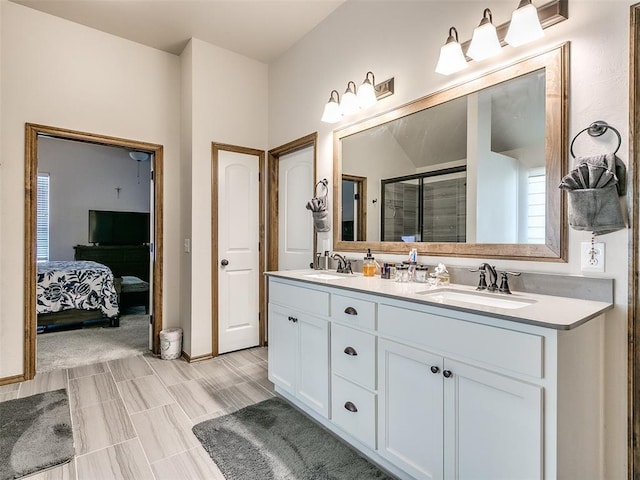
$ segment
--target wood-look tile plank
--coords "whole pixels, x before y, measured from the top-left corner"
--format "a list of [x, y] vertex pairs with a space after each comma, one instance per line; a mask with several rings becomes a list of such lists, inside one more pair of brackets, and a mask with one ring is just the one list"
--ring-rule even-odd
[[257, 355], [253, 354], [248, 350], [241, 350], [234, 352], [230, 353], [221, 355], [220, 358], [227, 362], [231, 365], [238, 368], [252, 364], [258, 363], [264, 360]]
[[15, 392], [19, 391], [20, 383], [15, 382], [17, 383], [13, 383], [2, 385], [0, 385], [0, 394], [16, 391]]
[[177, 404], [174, 403], [131, 415], [132, 420], [148, 459], [152, 463], [192, 448], [199, 445], [199, 442], [191, 430], [191, 422]]
[[246, 407], [270, 398], [274, 396], [272, 393], [258, 385], [256, 382], [250, 381], [246, 381], [221, 390], [218, 393], [220, 399], [236, 410]]
[[214, 388], [225, 388], [230, 386], [243, 380], [239, 374], [225, 362], [217, 358], [215, 359], [207, 360], [194, 365], [195, 369], [200, 372], [201, 376]]
[[108, 365], [116, 382], [119, 382], [133, 379], [145, 376], [152, 375], [154, 372], [142, 356], [135, 356], [114, 360], [108, 362]]
[[249, 350], [249, 351], [252, 355], [256, 356], [261, 360], [265, 362], [268, 360], [268, 348], [266, 347], [257, 347]]
[[57, 466], [40, 472], [28, 477], [28, 480], [76, 480], [76, 473], [74, 458], [72, 460], [62, 465]]
[[154, 476], [148, 463], [145, 458], [143, 450], [138, 439], [132, 439], [86, 455], [77, 457], [78, 480], [154, 480]]
[[16, 399], [18, 398], [18, 391], [16, 390], [14, 391], [7, 392], [3, 393], [0, 393], [0, 402]]
[[69, 379], [79, 378], [98, 374], [108, 372], [108, 368], [106, 362], [97, 363], [71, 368], [69, 370]]
[[175, 401], [157, 376], [152, 374], [152, 375], [121, 382], [118, 385], [125, 404], [130, 414], [135, 413], [155, 407], [176, 402]]
[[67, 388], [67, 380], [68, 378], [66, 369], [62, 369], [49, 372], [36, 374], [35, 378], [21, 383], [19, 388], [18, 399], [37, 394], [60, 389]]
[[190, 364], [183, 359], [165, 360], [149, 355], [145, 356], [145, 358], [159, 377], [160, 377], [164, 384], [168, 386], [196, 379], [201, 377], [200, 373]]
[[225, 478], [217, 466], [202, 447], [197, 447], [152, 464], [152, 468], [157, 480], [200, 480], [204, 479], [211, 480], [225, 480]]
[[69, 391], [70, 405], [72, 409], [82, 408], [90, 405], [120, 398], [116, 385], [110, 372], [84, 377], [77, 378], [69, 381]]
[[104, 448], [136, 437], [136, 433], [122, 400], [118, 399], [92, 405], [71, 411], [72, 417], [74, 440], [77, 454], [84, 454]]
[[168, 387], [173, 396], [191, 419], [203, 416], [204, 415], [226, 409], [231, 406], [217, 394], [220, 390], [211, 386], [205, 379], [197, 379]]

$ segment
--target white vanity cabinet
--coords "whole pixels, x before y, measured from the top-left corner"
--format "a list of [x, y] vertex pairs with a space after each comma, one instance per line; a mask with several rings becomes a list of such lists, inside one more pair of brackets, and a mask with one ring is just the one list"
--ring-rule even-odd
[[[602, 479], [602, 396], [603, 328], [601, 316], [574, 328], [560, 329], [505, 319], [485, 313], [478, 313], [402, 298], [409, 286], [397, 285], [398, 294], [393, 293], [394, 284], [382, 281], [378, 288], [385, 293], [376, 295], [375, 291], [269, 277], [269, 376], [280, 393], [388, 471], [403, 479], [517, 480]], [[564, 316], [563, 310], [555, 308], [549, 314]], [[368, 289], [374, 280], [362, 280]]]
[[542, 388], [445, 358], [392, 341], [379, 340], [379, 439], [378, 446], [380, 454], [416, 478], [425, 479], [457, 478], [462, 479], [540, 479], [542, 463]]
[[329, 304], [329, 294], [311, 289], [271, 282], [269, 293], [269, 325], [268, 329], [269, 347], [268, 353], [269, 379], [278, 387], [293, 395], [306, 405], [323, 416], [328, 418], [329, 412], [329, 324], [327, 319]]

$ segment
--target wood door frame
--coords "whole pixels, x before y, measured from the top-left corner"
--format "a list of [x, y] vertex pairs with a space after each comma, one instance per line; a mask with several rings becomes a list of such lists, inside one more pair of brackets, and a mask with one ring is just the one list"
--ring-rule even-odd
[[25, 123], [25, 190], [24, 245], [24, 374], [23, 380], [33, 379], [36, 371], [36, 328], [37, 324], [36, 305], [36, 248], [38, 145], [38, 137], [42, 135], [55, 138], [107, 146], [118, 147], [148, 152], [154, 154], [154, 231], [153, 290], [153, 353], [159, 353], [159, 333], [162, 328], [163, 268], [163, 149], [162, 145], [56, 127]]
[[629, 164], [627, 201], [630, 212], [629, 245], [628, 302], [628, 479], [633, 480], [640, 478], [640, 301], [638, 268], [640, 264], [640, 202], [638, 198], [640, 182], [638, 177], [640, 173], [640, 117], [640, 39], [640, 3], [630, 6], [630, 66], [629, 77], [630, 81], [629, 112]]
[[218, 247], [218, 180], [218, 173], [219, 151], [225, 151], [258, 156], [258, 190], [259, 204], [258, 208], [259, 224], [259, 263], [258, 267], [259, 283], [259, 346], [265, 346], [265, 317], [264, 304], [265, 292], [264, 263], [265, 259], [264, 248], [265, 233], [264, 218], [264, 172], [265, 154], [263, 150], [221, 143], [212, 142], [211, 200], [211, 264], [212, 288], [211, 292], [212, 298], [212, 357], [219, 356], [219, 316], [218, 312], [219, 304], [218, 292], [219, 284], [218, 266], [219, 262]]
[[[313, 154], [314, 186], [317, 181], [317, 175], [318, 133], [315, 132], [270, 150], [268, 153], [268, 179], [267, 246], [268, 251], [267, 260], [267, 270], [272, 271], [278, 269], [279, 233], [279, 207], [278, 203], [279, 193], [279, 163], [280, 157], [309, 147], [313, 147]], [[317, 250], [317, 238], [314, 234], [313, 245], [314, 257]], [[312, 189], [310, 196], [315, 195]]]
[[[366, 241], [367, 209], [367, 177], [365, 177], [347, 174], [342, 174], [342, 181], [346, 180], [351, 181], [358, 185], [358, 193], [359, 197], [357, 207], [358, 216], [357, 229], [357, 238], [353, 241]], [[340, 226], [341, 230], [342, 226]]]

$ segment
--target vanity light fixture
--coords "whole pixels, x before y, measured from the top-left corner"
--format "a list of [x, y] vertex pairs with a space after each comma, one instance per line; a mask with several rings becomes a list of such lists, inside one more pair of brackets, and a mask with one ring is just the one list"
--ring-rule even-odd
[[340, 102], [340, 112], [343, 116], [345, 115], [349, 115], [358, 111], [359, 109], [358, 99], [356, 95], [356, 84], [352, 81], [348, 81], [347, 88], [344, 93]]
[[462, 48], [458, 40], [458, 33], [455, 27], [450, 27], [449, 31], [449, 35], [445, 44], [441, 48], [439, 59], [435, 69], [436, 72], [445, 75], [449, 75], [468, 67], [468, 65], [462, 50]]
[[376, 103], [380, 99], [394, 94], [394, 79], [393, 77], [375, 85], [375, 75], [370, 71], [367, 73], [363, 82], [356, 92], [356, 85], [353, 81], [349, 81], [346, 90], [341, 99], [339, 94], [336, 90], [332, 90], [328, 101], [325, 106], [321, 121], [327, 123], [335, 123], [341, 120], [344, 115], [348, 115], [356, 112], [360, 109], [368, 108]]
[[[340, 100], [339, 94], [336, 90], [332, 90], [330, 96], [329, 100], [325, 106], [321, 121], [327, 123], [336, 123], [341, 119], [342, 115], [340, 112], [340, 108], [339, 104]], [[333, 97], [335, 92], [335, 98]]]
[[[358, 104], [361, 109], [367, 108], [375, 104], [377, 101], [376, 93], [374, 85], [375, 85], [375, 75], [370, 71], [367, 73], [363, 82], [358, 89], [357, 94]], [[369, 76], [371, 76], [371, 80], [369, 80]]]
[[480, 61], [499, 54], [501, 50], [501, 46], [498, 38], [496, 29], [492, 22], [492, 14], [490, 8], [484, 8], [483, 17], [478, 27], [475, 28], [472, 37], [471, 43], [466, 54], [475, 61]]
[[509, 26], [509, 29], [505, 38], [506, 43], [514, 47], [517, 47], [538, 39], [543, 36], [543, 30], [539, 19], [537, 10], [530, 0], [521, 0], [517, 9], [513, 12]]

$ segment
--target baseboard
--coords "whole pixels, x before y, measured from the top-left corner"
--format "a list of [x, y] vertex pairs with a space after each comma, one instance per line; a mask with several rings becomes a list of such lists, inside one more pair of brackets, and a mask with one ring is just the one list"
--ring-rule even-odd
[[187, 352], [182, 351], [182, 356], [187, 362], [192, 363], [210, 359], [214, 357], [211, 353], [192, 357], [186, 353]]

